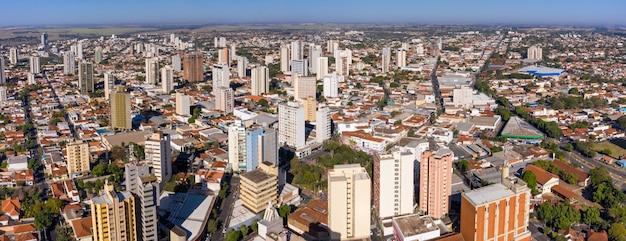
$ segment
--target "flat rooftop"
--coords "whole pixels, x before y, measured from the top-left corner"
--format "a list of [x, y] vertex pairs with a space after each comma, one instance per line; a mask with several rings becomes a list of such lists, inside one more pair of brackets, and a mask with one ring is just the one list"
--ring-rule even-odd
[[498, 200], [515, 195], [515, 193], [509, 188], [500, 183], [494, 184], [467, 192], [462, 193], [463, 196], [475, 206], [478, 206]]
[[430, 216], [409, 215], [411, 216], [406, 216], [402, 217], [394, 218], [392, 222], [396, 225], [404, 237], [409, 237], [425, 233], [439, 230], [438, 226]]
[[255, 170], [248, 172], [240, 176], [254, 183], [259, 183], [269, 179], [277, 178], [276, 177], [267, 173], [266, 173], [260, 169], [255, 169]]
[[160, 205], [159, 216], [165, 219], [185, 231], [187, 240], [196, 240], [206, 227], [210, 212], [215, 201], [215, 196], [211, 195], [207, 196], [203, 195], [170, 192], [164, 191], [160, 197], [161, 207]]

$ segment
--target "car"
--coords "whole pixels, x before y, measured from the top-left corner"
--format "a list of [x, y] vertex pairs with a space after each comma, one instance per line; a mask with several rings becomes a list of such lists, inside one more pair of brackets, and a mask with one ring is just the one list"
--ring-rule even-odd
[[224, 228], [222, 233], [225, 234], [226, 234], [226, 230], [228, 229]]

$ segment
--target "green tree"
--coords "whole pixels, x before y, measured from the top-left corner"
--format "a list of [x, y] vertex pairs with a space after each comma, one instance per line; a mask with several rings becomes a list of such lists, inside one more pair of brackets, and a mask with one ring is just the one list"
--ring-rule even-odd
[[617, 119], [617, 124], [622, 130], [626, 130], [626, 115], [623, 115]]
[[258, 220], [255, 220], [250, 226], [251, 229], [253, 233], [258, 233]]
[[229, 230], [226, 236], [226, 241], [238, 241], [241, 237], [241, 233], [239, 231], [231, 230], [233, 229]]
[[600, 210], [596, 207], [594, 206], [586, 208], [582, 214], [582, 216], [581, 221], [586, 224], [591, 225], [592, 225], [600, 221]]
[[279, 216], [285, 218], [290, 214], [291, 210], [291, 209], [290, 205], [284, 204], [281, 207], [280, 205], [278, 212], [279, 212]]
[[106, 173], [107, 164], [103, 162], [101, 162], [98, 164], [92, 169], [91, 174], [95, 176], [104, 176]]
[[459, 169], [460, 172], [462, 173], [466, 173], [469, 169], [469, 164], [468, 160], [461, 160], [457, 165]]
[[536, 186], [537, 181], [537, 177], [536, 176], [533, 172], [529, 171], [525, 171], [522, 176], [522, 180], [524, 180], [527, 184], [527, 185], [531, 190], [531, 194], [534, 196], [538, 194], [539, 193]]
[[41, 211], [37, 212], [35, 212], [34, 217], [34, 221], [35, 225], [38, 230], [43, 230], [41, 229], [47, 228], [52, 226], [52, 215], [49, 213]]
[[573, 88], [569, 90], [569, 94], [578, 95], [579, 95], [579, 91], [578, 88]]
[[509, 109], [504, 107], [499, 107], [497, 108], [496, 109], [496, 113], [497, 113], [501, 116], [503, 121], [508, 121], [510, 119], [511, 113]]
[[626, 241], [626, 229], [623, 224], [619, 223], [613, 223], [608, 231], [608, 235], [610, 240], [615, 241]]
[[570, 143], [567, 143], [564, 147], [565, 150], [569, 152], [573, 151], [574, 150], [574, 146]]
[[247, 236], [249, 231], [249, 227], [244, 225], [241, 225], [240, 227], [240, 231], [243, 237]]
[[266, 108], [270, 107], [269, 106], [269, 105], [268, 101], [264, 99], [260, 99], [257, 103], [257, 105], [262, 106]]

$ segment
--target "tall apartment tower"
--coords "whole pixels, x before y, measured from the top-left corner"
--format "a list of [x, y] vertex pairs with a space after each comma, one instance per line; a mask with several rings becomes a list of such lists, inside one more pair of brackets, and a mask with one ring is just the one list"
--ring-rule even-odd
[[221, 86], [223, 87], [218, 87], [215, 91], [215, 109], [223, 112], [227, 115], [233, 112], [234, 106], [234, 91], [229, 87]]
[[222, 64], [229, 65], [230, 61], [229, 49], [226, 47], [224, 47], [219, 50], [218, 51], [218, 64]]
[[460, 232], [464, 240], [471, 241], [505, 240], [522, 241], [531, 241], [531, 234], [528, 228], [530, 203], [531, 195], [530, 190], [525, 182], [515, 177], [508, 177], [508, 168], [503, 168], [502, 184], [501, 182], [470, 191], [462, 193], [461, 198], [461, 208], [460, 212], [461, 218]]
[[294, 92], [294, 99], [298, 101], [303, 100], [304, 100], [309, 97], [316, 97], [316, 81], [315, 77], [303, 77], [296, 75], [293, 76], [294, 82], [293, 80]]
[[90, 155], [89, 148], [89, 144], [80, 140], [75, 142], [71, 143], [66, 146], [66, 153], [65, 157], [67, 164], [67, 170], [69, 174], [70, 178], [77, 177], [90, 172]]
[[41, 40], [41, 45], [45, 47], [48, 45], [48, 34], [45, 32], [40, 36]]
[[336, 63], [335, 64], [336, 68], [335, 71], [336, 71], [338, 75], [347, 76], [349, 76], [350, 72], [348, 71], [351, 69], [352, 63], [352, 51], [348, 49], [344, 49], [346, 50], [339, 50], [335, 51], [335, 58]]
[[382, 69], [382, 73], [386, 73], [389, 71], [391, 56], [391, 49], [388, 47], [386, 47], [382, 49], [381, 63]]
[[182, 68], [182, 61], [180, 55], [176, 54], [171, 57], [172, 65], [173, 70], [177, 72], [181, 72]]
[[165, 133], [153, 133], [151, 137], [145, 142], [145, 158], [149, 165], [153, 173], [156, 177], [158, 183], [160, 183], [160, 187], [163, 187], [171, 178], [173, 174], [172, 171], [172, 148], [170, 143], [171, 139], [169, 134]]
[[319, 80], [323, 79], [328, 73], [328, 57], [319, 57], [318, 59], [318, 63], [316, 67], [317, 68], [315, 74], [316, 72], [316, 79]]
[[370, 235], [371, 185], [371, 180], [365, 169], [358, 164], [348, 164], [346, 165], [335, 165], [333, 169], [328, 172], [328, 225], [331, 236], [331, 240], [344, 240], [364, 238], [368, 238]]
[[6, 76], [4, 68], [4, 58], [0, 56], [0, 85], [2, 85], [2, 86], [6, 84]]
[[6, 103], [7, 97], [7, 90], [6, 86], [2, 85], [0, 85], [0, 106], [4, 105], [5, 101]]
[[158, 58], [154, 57], [150, 58], [145, 59], [145, 75], [146, 73], [145, 82], [148, 84], [152, 85], [156, 85], [158, 82], [159, 67]]
[[136, 205], [134, 196], [129, 191], [121, 192], [115, 191], [113, 185], [106, 181], [102, 195], [92, 198], [90, 208], [91, 206], [93, 241], [108, 241], [112, 240], [121, 241], [137, 241], [137, 226]]
[[115, 79], [114, 75], [110, 72], [106, 72], [105, 74], [104, 72], [104, 96], [106, 100], [109, 100], [115, 84]]
[[316, 120], [316, 114], [317, 102], [315, 97], [311, 96], [310, 96], [303, 100], [302, 99], [302, 104], [304, 107], [305, 117], [305, 121], [311, 122], [315, 122]]
[[93, 92], [94, 90], [94, 72], [93, 63], [84, 61], [79, 63], [78, 67], [79, 77], [79, 86], [81, 94], [85, 95], [89, 92]]
[[442, 148], [437, 151], [429, 150], [422, 153], [420, 160], [420, 171], [419, 182], [420, 186], [419, 205], [419, 210], [424, 212], [430, 216], [436, 218], [441, 218], [448, 213], [449, 207], [449, 197], [451, 193], [452, 165], [453, 159], [453, 152], [446, 148]]
[[183, 63], [183, 78], [190, 82], [197, 82], [205, 80], [203, 74], [204, 73], [203, 64], [203, 57], [201, 53], [189, 53], [184, 56]]
[[246, 152], [247, 154], [246, 135], [246, 128], [244, 124], [239, 120], [235, 120], [234, 124], [228, 127], [228, 153], [229, 157], [228, 159], [232, 169], [236, 172], [242, 170], [246, 170], [247, 164], [246, 159], [247, 157]]
[[388, 153], [374, 155], [373, 177], [374, 205], [379, 218], [384, 219], [413, 213], [414, 203], [414, 155], [408, 151], [403, 152], [398, 148], [394, 148]]
[[95, 48], [94, 58], [94, 62], [99, 65], [102, 60], [103, 51], [102, 53], [102, 47], [99, 46]]
[[329, 54], [334, 54], [335, 50], [337, 50], [339, 46], [339, 41], [337, 40], [328, 40], [327, 43], [327, 52], [331, 53]]
[[146, 165], [131, 163], [125, 164], [125, 180], [126, 190], [132, 194], [135, 200], [136, 205], [135, 209], [137, 214], [136, 217], [136, 226], [137, 240], [142, 241], [154, 241], [158, 240], [158, 234], [157, 230], [158, 220], [157, 207], [159, 203], [159, 196], [160, 190], [159, 186], [156, 182], [156, 178], [154, 174], [149, 174], [149, 167]]
[[257, 146], [257, 151], [259, 159], [259, 163], [263, 162], [270, 163], [277, 166], [279, 165], [278, 152], [279, 148], [278, 143], [278, 133], [275, 129], [262, 125], [263, 130], [262, 134], [258, 135]]
[[333, 74], [327, 75], [323, 78], [323, 96], [327, 98], [334, 98], [338, 97], [339, 81], [340, 77], [343, 79], [343, 76], [338, 76], [335, 72], [331, 73]]
[[116, 90], [111, 94], [110, 101], [110, 115], [111, 127], [114, 128], [124, 130], [128, 130], [132, 129], [131, 115], [130, 94], [125, 91], [123, 86], [118, 86]]
[[229, 59], [230, 61], [234, 60], [237, 55], [236, 54], [236, 45], [235, 43], [231, 43], [231, 47], [229, 53]]
[[281, 45], [280, 50], [280, 60], [281, 72], [286, 72], [290, 71], [290, 67], [291, 61], [289, 53], [289, 46], [287, 45]]
[[400, 49], [397, 51], [396, 62], [396, 66], [399, 68], [406, 67], [406, 56], [407, 50], [405, 49]]
[[322, 143], [327, 140], [331, 138], [332, 132], [332, 125], [330, 111], [328, 107], [324, 106], [319, 106], [316, 112], [316, 126], [315, 124], [316, 132], [316, 141], [320, 143]]
[[173, 75], [174, 69], [170, 66], [168, 65], [162, 68], [161, 69], [161, 85], [162, 91], [163, 93], [167, 93], [171, 92], [174, 88], [173, 83]]
[[322, 55], [322, 53], [323, 51], [321, 46], [319, 45], [310, 45], [309, 50], [309, 54], [308, 59], [310, 62], [309, 67], [310, 65], [311, 71], [309, 72], [316, 73], [317, 73], [319, 61], [319, 59]]
[[278, 196], [278, 167], [268, 163], [261, 163], [258, 169], [253, 170], [241, 175], [240, 184], [241, 201], [243, 206], [255, 213], [259, 213], [265, 210], [269, 203], [275, 203]]
[[303, 147], [305, 144], [305, 131], [304, 108], [300, 106], [298, 102], [288, 102], [287, 104], [283, 104], [279, 105], [279, 111], [278, 115], [279, 125], [279, 144], [297, 148]]
[[246, 75], [246, 71], [248, 67], [248, 60], [246, 57], [242, 56], [237, 56], [237, 73], [239, 77], [245, 77]]
[[189, 95], [186, 95], [180, 92], [177, 92], [175, 96], [176, 112], [177, 115], [184, 116], [190, 116], [191, 114], [190, 110], [191, 100]]
[[270, 79], [269, 76], [269, 68], [264, 66], [259, 66], [251, 70], [251, 94], [254, 95], [261, 95], [265, 93], [269, 92]]
[[74, 75], [76, 70], [76, 64], [75, 57], [75, 53], [71, 51], [66, 51], [63, 56], [64, 66], [64, 74], [67, 75]]
[[308, 70], [308, 62], [306, 59], [300, 60], [292, 59], [290, 65], [292, 75], [296, 73], [297, 73], [303, 76], [307, 76], [309, 75]]
[[82, 41], [78, 41], [77, 45], [76, 46], [76, 57], [81, 60], [85, 59], [84, 58], [84, 54]]
[[278, 165], [278, 134], [275, 130], [264, 125], [255, 125], [247, 127], [239, 120], [235, 120], [235, 124], [229, 126], [228, 131], [229, 161], [234, 171], [244, 171], [249, 172], [257, 168], [261, 162], [266, 162], [274, 165]]
[[226, 64], [217, 64], [213, 66], [213, 76], [212, 74], [213, 82], [213, 91], [215, 95], [215, 90], [219, 87], [230, 87], [230, 83], [229, 74], [230, 76], [229, 66]]
[[301, 41], [297, 40], [291, 42], [291, 60], [303, 60], [304, 56], [303, 45]]
[[29, 58], [30, 72], [30, 73], [37, 74], [41, 73], [40, 59], [39, 56], [32, 56]]
[[9, 53], [9, 60], [12, 65], [16, 65], [18, 63], [19, 59], [19, 51], [18, 49], [14, 47], [15, 48], [10, 48]]
[[529, 47], [527, 51], [527, 57], [528, 59], [537, 60], [542, 60], [542, 49], [541, 47], [537, 45], [532, 45], [534, 46]]

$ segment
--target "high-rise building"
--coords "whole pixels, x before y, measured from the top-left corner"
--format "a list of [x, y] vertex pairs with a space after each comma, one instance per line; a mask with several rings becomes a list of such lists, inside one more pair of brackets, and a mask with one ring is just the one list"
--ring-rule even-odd
[[[258, 139], [257, 143], [258, 143], [256, 150], [259, 159], [258, 163], [264, 162], [279, 166], [278, 152], [279, 148], [278, 143], [278, 133], [275, 129], [265, 126], [264, 122], [262, 126], [263, 130], [263, 134], [258, 135]], [[250, 149], [254, 151], [255, 149]]]
[[90, 172], [90, 157], [89, 147], [88, 143], [79, 140], [79, 141], [74, 142], [66, 145], [66, 153], [65, 157], [67, 164], [67, 170], [70, 177], [71, 178], [77, 177]]
[[176, 54], [171, 57], [172, 65], [173, 70], [177, 72], [181, 72], [182, 69], [181, 64], [181, 59], [180, 55]]
[[328, 57], [319, 57], [318, 60], [317, 69], [315, 73], [316, 73], [316, 79], [319, 80], [323, 79], [328, 73]]
[[391, 49], [388, 47], [386, 47], [382, 49], [381, 62], [382, 73], [386, 73], [389, 71], [391, 56]]
[[338, 96], [339, 82], [339, 78], [343, 79], [343, 76], [338, 76], [335, 71], [331, 74], [325, 76], [323, 82], [323, 96], [327, 98], [335, 98]]
[[344, 50], [336, 50], [335, 53], [335, 59], [336, 63], [335, 64], [336, 68], [335, 71], [336, 71], [338, 75], [347, 76], [349, 76], [351, 67], [352, 65], [352, 51], [348, 49]]
[[423, 43], [422, 45], [421, 43], [419, 44], [415, 47], [416, 53], [419, 56], [423, 56], [425, 54], [424, 49]]
[[94, 90], [94, 72], [93, 63], [84, 61], [79, 63], [78, 67], [79, 77], [79, 86], [81, 94], [85, 95], [89, 92], [93, 92]]
[[234, 124], [228, 127], [228, 153], [229, 157], [228, 159], [231, 166], [232, 170], [236, 172], [242, 170], [246, 170], [247, 164], [246, 159], [247, 157], [246, 152], [247, 154], [246, 135], [246, 128], [244, 124], [239, 120], [235, 120]]
[[159, 67], [158, 58], [154, 57], [153, 58], [149, 58], [145, 59], [145, 72], [146, 76], [145, 79], [145, 83], [152, 85], [157, 85], [158, 81]]
[[449, 209], [449, 198], [451, 194], [452, 165], [453, 159], [453, 152], [446, 148], [442, 148], [437, 151], [429, 150], [422, 153], [420, 160], [420, 167], [419, 186], [420, 190], [419, 199], [419, 210], [424, 212], [432, 217], [440, 218], [447, 214]]
[[159, 183], [161, 188], [171, 179], [172, 175], [172, 150], [170, 142], [171, 140], [170, 135], [166, 133], [153, 133], [149, 139], [145, 141], [145, 158], [157, 180], [155, 180]]
[[94, 58], [94, 62], [99, 65], [102, 60], [102, 47], [99, 46], [95, 48]]
[[216, 89], [220, 87], [230, 87], [230, 81], [229, 77], [230, 73], [229, 68], [227, 64], [217, 64], [213, 66], [212, 79], [213, 77], [213, 89], [214, 95], [216, 90]]
[[36, 83], [35, 74], [32, 73], [28, 73], [27, 76], [28, 84], [31, 85], [35, 85]]
[[231, 43], [231, 48], [229, 52], [229, 59], [230, 61], [234, 60], [237, 55], [236, 54], [236, 45], [235, 43]]
[[273, 129], [263, 125], [254, 125], [247, 127], [239, 120], [235, 120], [235, 123], [228, 128], [229, 162], [234, 171], [244, 171], [249, 172], [257, 168], [261, 162], [266, 162], [277, 165], [278, 159], [278, 139], [277, 132]]
[[331, 53], [329, 54], [334, 54], [335, 52], [339, 47], [339, 41], [337, 40], [328, 40], [327, 43], [327, 52]]
[[184, 79], [190, 82], [194, 82], [203, 81], [204, 79], [203, 75], [204, 71], [203, 66], [203, 58], [201, 53], [189, 53], [184, 56], [183, 63], [183, 75]]
[[290, 63], [291, 69], [291, 71], [292, 75], [297, 73], [298, 74], [302, 76], [307, 76], [309, 75], [307, 66], [308, 62], [305, 58], [304, 60], [291, 60], [291, 65]]
[[104, 90], [105, 94], [104, 96], [106, 100], [109, 100], [110, 98], [111, 93], [115, 84], [115, 80], [114, 76], [111, 72], [107, 72], [105, 73], [104, 74]]
[[229, 49], [226, 47], [224, 47], [218, 51], [218, 64], [222, 64], [229, 65], [230, 61]]
[[297, 40], [291, 42], [291, 60], [303, 60], [304, 56], [303, 45], [301, 41]]
[[15, 48], [10, 48], [9, 53], [9, 60], [12, 65], [16, 65], [18, 63], [19, 59], [19, 53], [18, 49], [14, 47]]
[[242, 56], [237, 56], [237, 72], [239, 77], [245, 77], [246, 75], [246, 71], [248, 67], [248, 60], [246, 57]]
[[269, 92], [270, 79], [269, 76], [269, 68], [264, 66], [259, 66], [251, 70], [251, 94], [254, 95], [261, 95], [265, 93]]
[[328, 107], [324, 106], [319, 106], [316, 112], [316, 126], [315, 124], [316, 132], [316, 141], [320, 143], [322, 143], [327, 140], [331, 138], [332, 132], [332, 128], [331, 117], [330, 112]]
[[290, 71], [290, 67], [291, 61], [289, 53], [289, 46], [287, 45], [281, 45], [280, 50], [280, 60], [281, 72], [286, 72]]
[[63, 56], [64, 66], [64, 74], [67, 75], [74, 75], [76, 70], [76, 64], [75, 57], [75, 53], [71, 51], [66, 51]]
[[111, 94], [110, 101], [110, 115], [111, 127], [114, 128], [124, 130], [128, 130], [132, 129], [131, 114], [130, 98], [130, 94], [125, 91], [123, 86], [118, 86], [116, 90]]
[[186, 95], [181, 92], [177, 92], [175, 96], [176, 114], [182, 116], [189, 116], [191, 115], [190, 110], [191, 100], [189, 95]]
[[299, 76], [296, 74], [297, 75], [293, 75], [294, 97], [294, 99], [298, 101], [303, 100], [304, 100], [308, 97], [316, 97], [316, 90], [317, 90], [315, 77], [303, 77]]
[[399, 68], [406, 67], [406, 55], [407, 51], [405, 49], [401, 49], [397, 51], [396, 62], [396, 66]]
[[305, 131], [304, 108], [300, 106], [298, 102], [289, 102], [286, 104], [279, 104], [279, 119], [279, 142], [281, 145], [285, 145], [296, 148], [296, 149], [305, 146]]
[[162, 92], [164, 93], [168, 93], [172, 91], [174, 89], [173, 84], [173, 71], [172, 67], [168, 65], [162, 68], [161, 69], [161, 82]]
[[233, 112], [234, 106], [234, 92], [230, 87], [222, 86], [218, 87], [215, 91], [215, 109], [223, 112], [227, 115]]
[[316, 98], [312, 96], [309, 96], [303, 100], [302, 101], [302, 105], [304, 106], [305, 120], [305, 121], [314, 122], [316, 121], [316, 111], [317, 103]]
[[30, 69], [30, 73], [37, 74], [41, 73], [40, 59], [39, 56], [31, 56], [29, 60]]
[[0, 106], [3, 106], [5, 103], [7, 99], [7, 90], [6, 86], [2, 85], [0, 85]]
[[226, 47], [227, 43], [226, 42], [226, 38], [224, 37], [220, 37], [219, 40], [219, 46], [217, 47]]
[[46, 46], [48, 45], [48, 35], [45, 31], [41, 36], [40, 39], [41, 37], [41, 45], [45, 47]]
[[158, 240], [157, 224], [158, 220], [157, 207], [159, 203], [159, 196], [160, 190], [159, 186], [156, 182], [156, 178], [154, 174], [150, 174], [149, 170], [149, 166], [143, 164], [129, 163], [125, 165], [125, 180], [126, 190], [132, 194], [135, 200], [136, 220], [136, 226], [137, 240], [142, 241], [154, 241]]
[[84, 54], [82, 41], [78, 41], [77, 45], [76, 46], [76, 57], [81, 60], [85, 59], [84, 58]]
[[0, 85], [5, 85], [6, 83], [6, 76], [4, 68], [4, 57], [0, 56]]
[[92, 198], [91, 203], [91, 212], [93, 228], [92, 229], [94, 241], [109, 241], [113, 240], [120, 241], [137, 241], [137, 226], [136, 205], [134, 196], [129, 191], [121, 192], [115, 191], [113, 185], [106, 181], [102, 195]]
[[269, 203], [275, 203], [278, 196], [278, 167], [269, 163], [261, 163], [258, 169], [253, 170], [241, 175], [240, 182], [240, 198], [243, 206], [255, 213], [259, 213], [265, 210]]
[[532, 45], [534, 46], [529, 47], [527, 51], [527, 58], [533, 60], [542, 60], [542, 49], [541, 47], [537, 45]]
[[321, 46], [317, 45], [310, 45], [309, 49], [309, 53], [308, 60], [310, 61], [309, 65], [312, 73], [317, 73], [319, 61], [319, 59], [322, 55], [322, 50]]
[[335, 165], [333, 169], [328, 172], [328, 227], [331, 234], [331, 240], [345, 240], [365, 238], [370, 238], [370, 233], [371, 187], [371, 183], [370, 178], [365, 169], [358, 164], [349, 164], [345, 165]]
[[461, 193], [460, 228], [460, 232], [464, 240], [471, 241], [505, 240], [520, 241], [531, 241], [531, 234], [528, 228], [531, 193], [525, 182], [515, 177], [508, 177], [508, 166], [503, 169], [502, 183], [497, 183], [467, 192]]
[[401, 151], [400, 148], [393, 148], [387, 153], [374, 155], [373, 176], [374, 205], [379, 218], [384, 219], [413, 213], [414, 203], [414, 163], [415, 159], [413, 153], [406, 151]]

